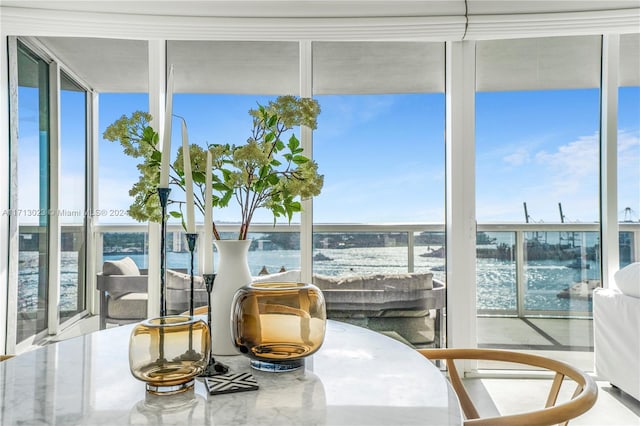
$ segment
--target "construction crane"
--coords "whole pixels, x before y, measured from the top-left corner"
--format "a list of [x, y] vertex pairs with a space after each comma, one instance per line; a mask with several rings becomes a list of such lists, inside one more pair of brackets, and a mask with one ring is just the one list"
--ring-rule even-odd
[[562, 206], [563, 205], [559, 202], [558, 204], [560, 216], [561, 223], [564, 223], [565, 221], [565, 217], [563, 213]]

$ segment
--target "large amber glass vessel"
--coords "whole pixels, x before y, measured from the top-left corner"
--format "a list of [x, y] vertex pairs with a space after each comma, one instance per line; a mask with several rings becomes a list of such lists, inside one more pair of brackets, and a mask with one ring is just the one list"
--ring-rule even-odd
[[323, 343], [326, 325], [326, 311], [324, 298], [321, 291], [315, 285], [293, 282], [276, 282], [272, 283], [253, 283], [240, 288], [235, 294], [232, 305], [232, 335], [236, 349], [251, 358], [251, 366], [257, 369], [269, 371], [287, 371], [299, 368], [303, 365], [303, 358], [317, 351]]
[[184, 391], [193, 387], [195, 377], [200, 374], [207, 365], [210, 351], [210, 333], [206, 322], [198, 318], [180, 315], [159, 317], [147, 320], [137, 325], [133, 330], [130, 338], [129, 351], [129, 361], [131, 371], [134, 377], [146, 383], [147, 391], [154, 394], [172, 394]]

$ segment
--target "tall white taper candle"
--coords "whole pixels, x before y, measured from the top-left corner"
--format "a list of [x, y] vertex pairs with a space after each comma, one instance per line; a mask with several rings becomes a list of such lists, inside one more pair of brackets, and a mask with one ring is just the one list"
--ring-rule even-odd
[[162, 138], [162, 157], [160, 175], [160, 184], [159, 186], [164, 188], [168, 187], [169, 171], [169, 166], [171, 154], [171, 141], [172, 119], [172, 109], [173, 83], [173, 65], [171, 65], [167, 82], [165, 115], [164, 120], [164, 128]]
[[204, 204], [205, 208], [204, 213], [204, 235], [203, 244], [204, 248], [203, 273], [213, 273], [213, 235], [212, 224], [213, 220], [212, 207], [212, 157], [211, 152], [207, 149], [205, 189], [205, 199]]
[[190, 157], [189, 145], [186, 122], [183, 118], [182, 121], [182, 141], [184, 169], [186, 200], [186, 217], [187, 233], [195, 233], [194, 207], [193, 181]]

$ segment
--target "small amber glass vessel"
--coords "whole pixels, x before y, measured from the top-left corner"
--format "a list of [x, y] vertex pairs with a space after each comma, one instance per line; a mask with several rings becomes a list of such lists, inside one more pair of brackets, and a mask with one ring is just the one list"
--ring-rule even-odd
[[324, 298], [320, 289], [311, 284], [291, 282], [275, 282], [271, 283], [252, 283], [241, 288], [235, 294], [232, 305], [232, 335], [236, 348], [242, 353], [250, 357], [252, 367], [260, 370], [277, 372], [295, 370], [303, 365], [303, 358], [314, 353], [320, 348], [324, 340], [326, 325], [326, 311]]
[[207, 365], [210, 351], [210, 333], [206, 322], [199, 318], [181, 315], [160, 317], [147, 320], [135, 326], [130, 336], [129, 351], [129, 361], [131, 373], [138, 379], [146, 383], [147, 391], [154, 394], [163, 395], [179, 393], [192, 388], [194, 384], [194, 377], [200, 374]]

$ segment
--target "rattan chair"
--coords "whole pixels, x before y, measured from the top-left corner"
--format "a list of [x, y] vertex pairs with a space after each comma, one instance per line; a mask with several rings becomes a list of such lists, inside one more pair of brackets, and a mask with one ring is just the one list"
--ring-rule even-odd
[[[463, 425], [476, 426], [525, 425], [529, 426], [540, 425], [567, 425], [569, 421], [588, 411], [594, 404], [597, 398], [597, 387], [593, 379], [581, 370], [563, 362], [540, 356], [510, 351], [485, 349], [417, 349], [420, 353], [430, 360], [446, 360], [450, 381], [458, 397], [466, 419]], [[464, 386], [454, 362], [456, 360], [482, 360], [501, 361], [528, 365], [542, 368], [556, 372], [544, 409], [518, 414], [484, 418], [480, 418], [478, 412]], [[572, 397], [569, 401], [556, 405], [558, 394], [566, 376], [578, 384]]]

